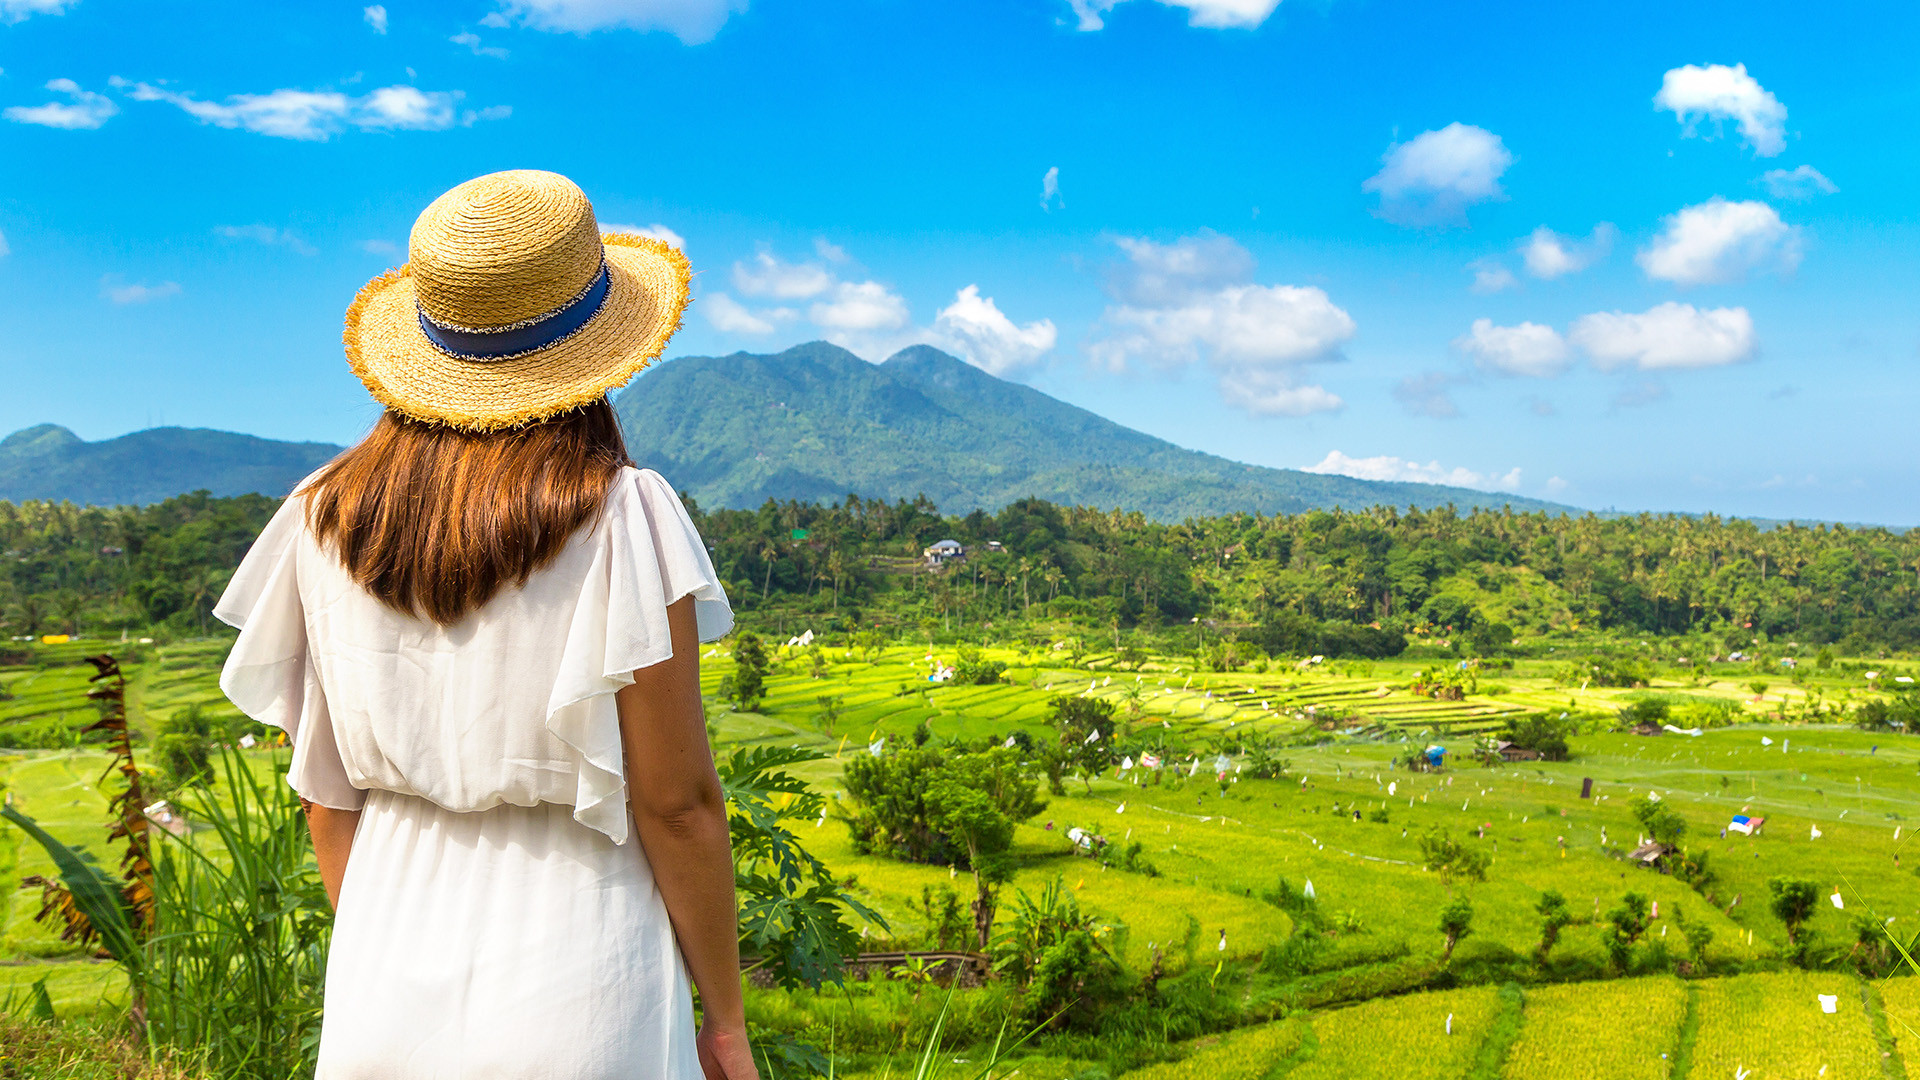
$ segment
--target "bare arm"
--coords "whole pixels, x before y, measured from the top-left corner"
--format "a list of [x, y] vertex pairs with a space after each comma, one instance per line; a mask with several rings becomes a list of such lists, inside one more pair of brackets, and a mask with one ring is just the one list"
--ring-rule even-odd
[[634, 683], [617, 694], [630, 805], [635, 824], [702, 1005], [703, 1021], [699, 1039], [700, 1058], [709, 1080], [757, 1080], [748, 1046], [739, 966], [737, 909], [724, 796], [709, 748], [699, 688], [699, 644], [692, 597], [686, 597], [667, 607], [673, 655], [669, 660], [634, 672]]
[[360, 817], [360, 811], [339, 810], [301, 799], [308, 821], [309, 831], [322, 879], [330, 904], [337, 908], [340, 891], [353, 839]]

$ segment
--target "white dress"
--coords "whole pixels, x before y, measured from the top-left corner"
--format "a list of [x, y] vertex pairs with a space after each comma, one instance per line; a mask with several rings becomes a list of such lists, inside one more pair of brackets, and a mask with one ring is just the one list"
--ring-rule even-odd
[[657, 473], [628, 468], [616, 480], [600, 520], [578, 532], [551, 563], [450, 628], [399, 614], [360, 588], [305, 527], [303, 498], [287, 500], [240, 565], [214, 613], [242, 631], [222, 672], [221, 688], [245, 714], [286, 731], [294, 747], [289, 781], [307, 800], [362, 813], [340, 896], [329, 959], [317, 1080], [690, 1080], [698, 1077], [689, 979], [649, 864], [631, 824], [614, 692], [632, 682], [632, 672], [672, 656], [666, 606], [691, 594], [702, 642], [729, 631], [733, 617], [702, 541], [671, 488]]

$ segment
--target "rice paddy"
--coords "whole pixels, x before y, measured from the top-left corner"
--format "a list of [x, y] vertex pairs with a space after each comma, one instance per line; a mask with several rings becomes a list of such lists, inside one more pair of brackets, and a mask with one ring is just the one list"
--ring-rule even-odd
[[[988, 650], [1009, 667], [1007, 682], [979, 687], [929, 681], [928, 649], [894, 647], [868, 659], [840, 649], [782, 650], [761, 703], [747, 713], [708, 703], [721, 743], [806, 743], [829, 755], [802, 771], [833, 795], [845, 760], [916, 737], [976, 739], [1048, 735], [1049, 700], [1069, 692], [1109, 699], [1138, 734], [1159, 730], [1198, 749], [1249, 731], [1287, 742], [1283, 779], [1218, 778], [1183, 758], [1160, 770], [1075, 779], [1015, 835], [1016, 870], [1005, 895], [1059, 881], [1098, 919], [1116, 956], [1137, 973], [1159, 952], [1171, 969], [1252, 967], [1295, 934], [1294, 920], [1261, 896], [1279, 881], [1314, 884], [1320, 914], [1339, 928], [1313, 969], [1371, 971], [1396, 963], [1432, 966], [1442, 946], [1435, 915], [1452, 890], [1472, 897], [1475, 931], [1456, 950], [1455, 968], [1509, 964], [1537, 946], [1541, 892], [1560, 890], [1575, 914], [1542, 976], [1563, 983], [1526, 986], [1519, 1006], [1491, 985], [1357, 1001], [1336, 995], [1295, 1018], [1279, 1003], [1269, 1022], [1162, 1048], [1163, 1061], [1126, 1074], [1144, 1080], [1238, 1076], [1671, 1077], [1674, 1062], [1692, 1061], [1690, 1077], [1881, 1077], [1881, 1061], [1920, 1057], [1920, 978], [1867, 985], [1839, 972], [1784, 972], [1786, 932], [1765, 903], [1769, 878], [1790, 873], [1842, 894], [1845, 909], [1821, 902], [1808, 925], [1823, 941], [1849, 941], [1855, 912], [1920, 924], [1920, 885], [1909, 841], [1920, 784], [1920, 740], [1777, 719], [1779, 691], [1762, 703], [1735, 686], [1655, 686], [1654, 692], [1729, 699], [1747, 711], [1746, 722], [1694, 736], [1576, 735], [1572, 762], [1479, 765], [1467, 760], [1474, 736], [1519, 713], [1556, 708], [1593, 714], [1623, 704], [1634, 692], [1559, 686], [1527, 663], [1460, 701], [1427, 699], [1405, 689], [1415, 665], [1340, 664], [1259, 672], [1195, 673], [1168, 661], [1118, 671], [1105, 656], [1069, 661], [1052, 650]], [[19, 806], [61, 836], [105, 856], [103, 755], [71, 739], [92, 717], [79, 651], [1, 670], [0, 732], [61, 729], [68, 741], [0, 751], [0, 779]], [[0, 890], [0, 1001], [42, 977], [60, 1015], [84, 1014], [125, 997], [111, 967], [77, 957], [32, 919], [37, 893]], [[891, 924], [865, 927], [870, 948], [914, 947], [927, 930], [914, 906], [926, 886], [971, 890], [966, 873], [858, 854], [832, 814], [802, 839]], [[1661, 910], [1635, 955], [1644, 970], [1663, 970], [1683, 954], [1673, 910], [1712, 929], [1707, 968], [1752, 972], [1727, 978], [1608, 978], [1598, 919], [1627, 889], [1644, 893]], [[230, 715], [216, 685], [222, 642], [157, 647], [133, 672], [129, 698], [137, 721], [191, 705]], [[1689, 847], [1709, 853], [1719, 880], [1702, 891], [1617, 857], [1641, 837], [1628, 803], [1653, 792], [1684, 818]], [[1419, 838], [1434, 826], [1483, 846], [1491, 858], [1487, 881], [1446, 883], [1423, 869]], [[1152, 873], [1102, 867], [1064, 839], [1072, 826], [1141, 846]], [[36, 848], [0, 831], [0, 870], [8, 880], [49, 869]], [[1444, 772], [1410, 772], [1395, 763], [1410, 746], [1431, 741], [1453, 751]], [[1031, 1057], [1020, 1075], [1057, 1080], [1086, 1067], [1079, 1059]], [[711, 693], [730, 669], [724, 648], [710, 648], [702, 674]], [[1768, 819], [1756, 837], [1721, 831], [1736, 812]], [[1876, 1035], [1870, 1001], [1884, 1002], [1886, 1039]], [[1818, 1012], [1822, 993], [1838, 1000], [1835, 1014]], [[1845, 693], [1810, 685], [1788, 694]]]
[[1744, 1075], [1750, 1080], [1784, 1080], [1815, 1076], [1825, 1080], [1874, 1080], [1882, 1076], [1881, 1047], [1874, 1035], [1860, 982], [1839, 973], [1798, 971], [1741, 975], [1701, 985], [1696, 1006], [1699, 1024], [1692, 1054], [1694, 1075], [1705, 1077]]
[[1501, 1076], [1507, 1080], [1665, 1080], [1672, 1075], [1688, 1007], [1688, 987], [1678, 979], [1654, 978], [1600, 983], [1564, 984], [1533, 989], [1526, 994], [1524, 1026], [1506, 1061]]

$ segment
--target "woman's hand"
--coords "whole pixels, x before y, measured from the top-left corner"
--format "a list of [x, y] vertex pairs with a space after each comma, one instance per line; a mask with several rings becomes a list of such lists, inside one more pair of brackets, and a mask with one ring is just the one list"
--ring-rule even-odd
[[699, 1059], [706, 1080], [760, 1080], [745, 1030], [726, 1030], [708, 1024], [702, 1026], [697, 1035], [696, 1044]]

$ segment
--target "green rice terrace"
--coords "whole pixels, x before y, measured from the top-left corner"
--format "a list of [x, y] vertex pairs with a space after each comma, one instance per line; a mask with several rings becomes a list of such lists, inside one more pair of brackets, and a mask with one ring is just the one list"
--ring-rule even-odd
[[[867, 636], [756, 647], [735, 636], [702, 654], [709, 718], [720, 757], [756, 747], [807, 749], [790, 767], [827, 801], [786, 825], [848, 899], [849, 975], [840, 985], [755, 977], [748, 1008], [775, 1075], [904, 1076], [937, 1061], [947, 1074], [1071, 1078], [1598, 1077], [1891, 1080], [1920, 1067], [1920, 980], [1902, 954], [1920, 929], [1920, 861], [1910, 843], [1920, 800], [1920, 741], [1896, 729], [1863, 730], [1860, 711], [1902, 701], [1903, 663], [1832, 661], [1760, 682], [1748, 664], [1689, 665], [1623, 688], [1569, 660], [1438, 661], [1301, 659], [1195, 671], [1192, 659], [1134, 651], [1083, 653], [1077, 640], [1013, 647], [881, 642]], [[83, 642], [18, 648], [0, 674], [0, 775], [12, 806], [111, 868], [120, 850], [108, 841], [109, 755], [83, 729], [97, 717], [81, 656], [106, 649], [129, 656], [128, 702], [139, 755], [166, 718], [189, 713], [215, 733], [247, 727], [216, 688], [225, 640], [155, 645]], [[94, 1046], [117, 1039], [129, 992], [122, 970], [41, 923], [39, 888], [0, 891], [0, 1012], [57, 1021], [0, 1029], [21, 1040]], [[1015, 761], [1034, 796], [1013, 812], [998, 856], [978, 844], [911, 854], [875, 827], [888, 769], [960, 759]], [[0, 828], [0, 878], [54, 874], [54, 864], [16, 828]], [[981, 949], [972, 904], [984, 887], [996, 901], [991, 941]], [[244, 759], [267, 778], [278, 751], [258, 732]], [[1739, 814], [1764, 823], [1751, 836], [1731, 827]]]

